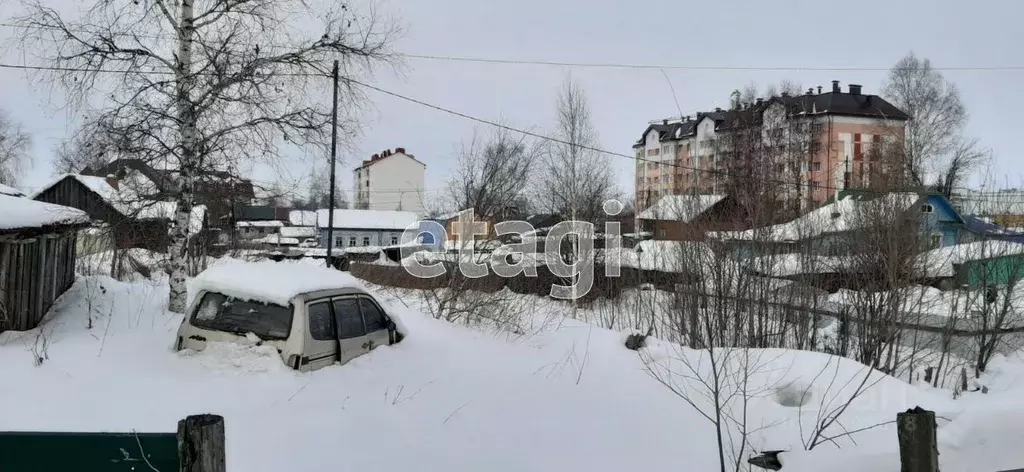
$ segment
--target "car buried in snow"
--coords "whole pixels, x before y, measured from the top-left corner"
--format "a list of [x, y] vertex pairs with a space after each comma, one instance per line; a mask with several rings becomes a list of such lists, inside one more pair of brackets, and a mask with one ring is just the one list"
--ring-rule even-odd
[[339, 362], [343, 364], [380, 346], [395, 344], [404, 337], [404, 331], [394, 314], [389, 314], [357, 280], [348, 274], [326, 268], [292, 263], [263, 262], [259, 263], [230, 263], [211, 267], [192, 280], [193, 299], [177, 332], [176, 349], [203, 350], [211, 342], [268, 345], [275, 347], [286, 365], [300, 371], [311, 371]]

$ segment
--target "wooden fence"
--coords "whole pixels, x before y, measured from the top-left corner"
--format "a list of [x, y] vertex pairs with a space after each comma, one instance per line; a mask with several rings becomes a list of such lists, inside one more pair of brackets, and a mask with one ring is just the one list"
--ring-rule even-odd
[[27, 330], [36, 327], [57, 298], [73, 284], [75, 275], [76, 231], [67, 231], [60, 233], [47, 234], [25, 239], [0, 239], [0, 332], [10, 329]]

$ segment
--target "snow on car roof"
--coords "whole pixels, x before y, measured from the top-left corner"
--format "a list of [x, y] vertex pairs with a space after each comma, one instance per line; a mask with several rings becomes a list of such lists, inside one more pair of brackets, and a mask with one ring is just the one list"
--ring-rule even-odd
[[357, 279], [347, 273], [332, 269], [304, 264], [294, 264], [274, 262], [244, 262], [238, 261], [215, 265], [204, 271], [193, 279], [191, 288], [197, 293], [202, 290], [220, 293], [234, 298], [271, 303], [287, 306], [291, 299], [302, 294], [323, 290], [343, 288], [365, 289]]

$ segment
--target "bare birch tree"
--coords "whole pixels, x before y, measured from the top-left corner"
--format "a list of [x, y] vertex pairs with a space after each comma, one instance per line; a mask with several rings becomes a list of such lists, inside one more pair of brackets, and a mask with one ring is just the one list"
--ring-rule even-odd
[[[977, 142], [961, 137], [968, 118], [966, 106], [962, 103], [958, 89], [933, 67], [928, 59], [919, 58], [912, 52], [900, 60], [890, 71], [887, 79], [882, 88], [882, 95], [910, 116], [903, 139], [907, 178], [918, 186], [935, 185], [944, 190], [951, 186], [944, 184], [962, 182], [980, 163], [985, 152], [977, 149]], [[937, 182], [929, 182], [929, 176], [933, 174], [940, 176]]]
[[457, 210], [473, 208], [476, 215], [486, 221], [496, 221], [506, 217], [507, 210], [517, 204], [537, 155], [538, 148], [526, 140], [525, 136], [513, 136], [510, 132], [503, 129], [496, 129], [491, 135], [485, 138], [473, 137], [469, 142], [462, 145], [457, 167], [447, 184], [447, 195], [450, 205]]
[[564, 215], [575, 221], [596, 221], [602, 217], [602, 203], [616, 194], [615, 182], [608, 157], [594, 150], [598, 145], [598, 135], [593, 125], [588, 101], [584, 91], [578, 83], [567, 76], [559, 92], [556, 103], [556, 125], [554, 137], [561, 142], [549, 142], [538, 173], [537, 182], [538, 200], [548, 211]]
[[31, 137], [20, 125], [0, 109], [0, 184], [14, 185], [29, 162], [28, 152], [31, 144]]
[[119, 157], [128, 157], [132, 154], [128, 143], [119, 142], [114, 134], [108, 133], [104, 122], [97, 121], [87, 121], [80, 126], [70, 137], [54, 147], [54, 155], [53, 168], [54, 174], [78, 173], [87, 168], [96, 169]]
[[[197, 174], [245, 159], [274, 158], [282, 142], [322, 146], [331, 134], [328, 83], [332, 60], [339, 59], [343, 84], [391, 58], [389, 49], [397, 28], [371, 11], [365, 14], [354, 12], [345, 1], [316, 11], [304, 0], [139, 0], [131, 2], [93, 1], [83, 7], [81, 16], [72, 21], [40, 0], [24, 0], [25, 14], [14, 21], [26, 29], [21, 42], [27, 54], [34, 54], [54, 69], [40, 76], [62, 87], [76, 106], [98, 96], [103, 98], [102, 116], [121, 139], [141, 145], [152, 159], [167, 159], [179, 170], [181, 180], [170, 250], [169, 310], [182, 313], [186, 300], [185, 248], [188, 237], [188, 218], [194, 204]], [[347, 87], [341, 102], [350, 107], [360, 97]]]

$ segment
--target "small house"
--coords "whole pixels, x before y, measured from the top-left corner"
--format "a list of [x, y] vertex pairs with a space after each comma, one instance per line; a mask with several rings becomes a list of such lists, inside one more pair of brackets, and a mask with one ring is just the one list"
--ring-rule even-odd
[[708, 233], [712, 237], [733, 246], [741, 257], [771, 254], [800, 253], [830, 256], [850, 254], [865, 249], [859, 245], [867, 234], [875, 238], [885, 233], [890, 237], [903, 239], [907, 230], [919, 234], [918, 248], [924, 250], [954, 245], [959, 242], [965, 227], [964, 221], [946, 199], [940, 195], [903, 192], [879, 195], [859, 192], [840, 193], [839, 199], [788, 222], [754, 229]]
[[638, 214], [637, 219], [640, 233], [648, 233], [656, 240], [693, 241], [702, 241], [708, 231], [728, 231], [745, 229], [744, 221], [749, 221], [744, 210], [733, 197], [722, 195], [667, 195], [662, 197], [653, 205]]
[[[95, 223], [103, 225], [109, 233], [111, 248], [140, 248], [163, 252], [169, 244], [171, 230], [176, 215], [177, 203], [170, 201], [155, 200], [148, 187], [136, 186], [131, 183], [110, 178], [73, 174], [65, 174], [44, 186], [32, 196], [33, 200], [76, 208], [85, 212]], [[189, 217], [189, 230], [190, 238], [202, 233], [207, 226], [206, 209], [204, 205], [195, 205]]]
[[83, 211], [65, 206], [51, 204], [5, 194], [0, 194], [0, 289], [0, 332], [8, 329], [27, 330], [36, 327], [57, 298], [73, 284], [75, 275], [76, 245], [77, 231], [89, 225], [89, 216]]
[[[333, 247], [345, 247], [376, 246], [380, 247], [393, 246], [409, 241], [403, 240], [403, 233], [407, 230], [419, 235], [419, 219], [416, 213], [400, 211], [370, 210], [335, 209], [333, 213]], [[331, 210], [322, 209], [317, 211], [317, 228], [320, 247], [327, 247], [328, 230], [331, 226]]]

